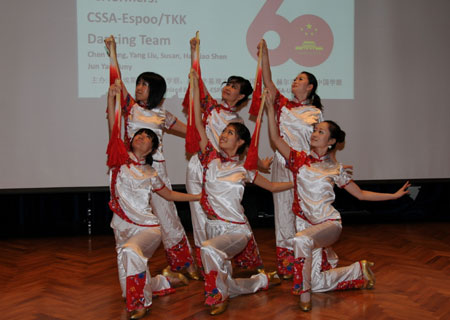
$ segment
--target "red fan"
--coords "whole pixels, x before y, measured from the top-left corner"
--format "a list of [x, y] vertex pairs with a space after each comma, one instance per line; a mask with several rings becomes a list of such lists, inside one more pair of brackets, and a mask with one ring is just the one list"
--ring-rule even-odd
[[[106, 153], [107, 153], [107, 164], [110, 168], [119, 166], [123, 164], [128, 160], [129, 156], [124, 143], [121, 137], [121, 92], [116, 95], [116, 104], [115, 119], [111, 134]], [[111, 45], [109, 54], [110, 58], [110, 84], [115, 83], [119, 85], [121, 84], [120, 75], [120, 71], [118, 65], [116, 51], [114, 45]], [[112, 35], [111, 37], [114, 43], [114, 38]]]
[[257, 116], [255, 128], [252, 137], [250, 145], [244, 166], [247, 170], [256, 170], [258, 161], [258, 148], [260, 131], [262, 118], [262, 114], [264, 109], [265, 97], [265, 93], [263, 93], [260, 102], [258, 114]]
[[[194, 98], [193, 85], [193, 79], [191, 75], [189, 86], [185, 98], [188, 97], [189, 98], [188, 111], [188, 120], [186, 132], [185, 144], [185, 148], [187, 153], [194, 153], [200, 150], [199, 142], [200, 140], [200, 136], [196, 128], [194, 112], [194, 103], [193, 96]], [[196, 35], [197, 41], [193, 68], [197, 71], [199, 78], [199, 89], [201, 89], [200, 85], [201, 81], [200, 73], [199, 58], [199, 33], [197, 30]], [[184, 106], [185, 101], [182, 105]]]
[[254, 116], [257, 116], [259, 112], [261, 105], [262, 83], [262, 45], [260, 42], [259, 50], [255, 80], [254, 88], [251, 105], [249, 109], [249, 113]]
[[[197, 31], [196, 34], [197, 43], [196, 48], [195, 55], [193, 60], [193, 64], [192, 68], [196, 70], [197, 73], [199, 78], [199, 83], [200, 99], [204, 99], [205, 95], [204, 89], [204, 85], [201, 76], [200, 59], [199, 48], [200, 44], [199, 35], [199, 31]], [[187, 112], [189, 107], [189, 101], [190, 84], [189, 84], [183, 100], [182, 105], [185, 111]]]

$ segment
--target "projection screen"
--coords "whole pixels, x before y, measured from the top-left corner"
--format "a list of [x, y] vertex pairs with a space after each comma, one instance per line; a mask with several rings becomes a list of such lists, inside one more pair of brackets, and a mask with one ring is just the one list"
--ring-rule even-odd
[[[414, 179], [450, 178], [449, 125], [450, 113], [446, 95], [449, 90], [449, 44], [446, 33], [450, 28], [450, 3], [445, 0], [356, 1], [352, 0], [266, 0], [230, 1], [210, 0], [183, 1], [179, 0], [121, 0], [35, 1], [5, 1], [0, 14], [2, 51], [1, 58], [1, 132], [0, 145], [2, 149], [0, 189], [32, 188], [85, 187], [107, 186], [108, 182], [106, 162], [107, 126], [105, 115], [109, 60], [105, 53], [103, 38], [113, 34], [116, 38], [123, 79], [129, 91], [134, 92], [134, 80], [142, 71], [154, 71], [164, 76], [168, 85], [164, 106], [182, 121], [187, 122], [181, 104], [187, 85], [187, 76], [190, 67], [189, 39], [200, 31], [202, 75], [209, 90], [216, 99], [220, 100], [221, 83], [230, 75], [240, 75], [254, 81], [256, 68], [256, 45], [263, 36], [269, 46], [274, 82], [286, 96], [290, 96], [290, 83], [300, 71], [306, 70], [316, 75], [319, 81], [318, 93], [325, 104], [324, 117], [338, 122], [347, 134], [346, 146], [337, 156], [339, 161], [353, 165], [355, 180]], [[173, 184], [184, 184], [187, 161], [182, 138], [167, 133], [164, 138], [164, 147], [169, 175]], [[273, 154], [267, 135], [266, 121], [264, 121], [259, 151], [262, 158]], [[255, 127], [246, 106], [240, 113], [251, 131]]]

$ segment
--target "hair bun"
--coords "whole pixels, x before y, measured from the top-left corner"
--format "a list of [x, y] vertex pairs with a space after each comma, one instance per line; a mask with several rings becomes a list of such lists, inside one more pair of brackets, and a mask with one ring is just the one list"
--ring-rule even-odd
[[345, 131], [341, 130], [340, 131], [336, 140], [337, 140], [338, 143], [341, 143], [345, 141], [346, 134]]

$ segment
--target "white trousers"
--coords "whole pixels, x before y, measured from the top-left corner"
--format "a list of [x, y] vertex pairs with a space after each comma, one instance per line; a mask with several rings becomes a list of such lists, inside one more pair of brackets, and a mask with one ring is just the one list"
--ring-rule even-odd
[[[292, 239], [296, 233], [295, 226], [295, 217], [296, 217], [292, 211], [292, 207], [294, 196], [293, 189], [289, 189], [285, 191], [273, 193], [274, 211], [276, 246], [280, 248], [285, 248], [292, 251], [293, 249], [290, 239]], [[272, 182], [286, 182], [293, 181], [292, 172], [286, 168], [284, 159], [277, 151], [274, 156], [272, 167]]]
[[119, 228], [114, 228], [114, 232], [116, 243], [117, 260], [120, 284], [122, 291], [122, 296], [126, 298], [128, 311], [148, 307], [152, 304], [152, 295], [163, 293], [171, 288], [169, 281], [162, 275], [151, 276], [147, 263], [161, 243], [161, 233], [159, 227], [142, 227], [131, 224], [114, 215], [113, 219], [117, 219], [112, 223]]
[[[277, 253], [277, 272], [280, 274], [294, 274], [294, 266], [293, 264], [294, 256], [292, 240], [297, 232], [299, 232], [311, 225], [307, 222], [295, 216], [292, 210], [292, 206], [294, 199], [293, 188], [283, 192], [273, 193], [275, 230]], [[272, 166], [272, 182], [286, 182], [293, 181], [293, 175], [291, 171], [285, 167], [285, 159], [277, 152], [275, 152], [274, 159]], [[316, 248], [314, 251], [314, 256], [317, 256], [317, 262], [326, 266], [334, 268], [338, 262], [338, 257], [334, 251], [330, 248]]]
[[295, 235], [292, 242], [294, 249], [295, 258], [294, 285], [294, 293], [300, 294], [309, 290], [316, 292], [324, 292], [339, 289], [359, 288], [364, 284], [360, 263], [356, 262], [349, 266], [330, 269], [326, 271], [322, 271], [318, 256], [314, 257], [313, 253], [314, 249], [330, 246], [338, 240], [342, 230], [342, 226], [340, 221], [326, 221], [326, 222], [310, 226]]
[[245, 225], [233, 224], [218, 220], [207, 220], [206, 225], [206, 232], [209, 239], [202, 243], [201, 252], [201, 257], [205, 273], [205, 279], [206, 305], [213, 305], [242, 294], [249, 294], [268, 287], [268, 278], [263, 274], [254, 275], [249, 278], [240, 278], [234, 279], [232, 276], [232, 266], [231, 259], [244, 250], [252, 236], [251, 228], [246, 224]]
[[[162, 241], [168, 257], [168, 261], [172, 270], [179, 270], [189, 265], [193, 262], [192, 251], [183, 226], [178, 216], [177, 210], [174, 202], [166, 200], [156, 193], [152, 194], [151, 204], [155, 214], [160, 221], [162, 236]], [[152, 166], [157, 171], [160, 178], [165, 184], [167, 188], [171, 189], [171, 184], [168, 176], [165, 162], [160, 162], [154, 161]], [[180, 250], [173, 250], [177, 246], [185, 246]]]
[[[200, 201], [190, 201], [189, 204], [190, 208], [193, 231], [195, 246], [199, 248], [201, 247], [203, 241], [207, 240], [206, 231], [205, 227], [207, 218], [202, 208]], [[186, 176], [186, 188], [188, 193], [197, 194], [202, 192], [203, 168], [198, 157], [198, 154], [194, 154], [191, 158], [188, 165]]]

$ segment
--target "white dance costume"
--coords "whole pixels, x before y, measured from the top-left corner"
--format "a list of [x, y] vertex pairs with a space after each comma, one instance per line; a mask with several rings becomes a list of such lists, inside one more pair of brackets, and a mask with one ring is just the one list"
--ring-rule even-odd
[[164, 295], [174, 292], [167, 278], [161, 275], [151, 276], [148, 267], [147, 263], [161, 243], [161, 233], [158, 219], [153, 213], [149, 201], [156, 191], [165, 187], [164, 183], [158, 176], [157, 172], [150, 166], [136, 160], [134, 155], [130, 152], [130, 159], [127, 164], [110, 169], [110, 186], [111, 196], [110, 207], [114, 213], [111, 223], [115, 235], [119, 278], [123, 296], [126, 300], [127, 311], [131, 311], [148, 307], [152, 304], [152, 296], [159, 295]]
[[[310, 137], [315, 124], [323, 120], [321, 111], [317, 108], [309, 104], [309, 99], [301, 102], [296, 100], [291, 101], [278, 92], [277, 93], [274, 104], [277, 112], [277, 119], [280, 135], [289, 146], [294, 149], [299, 151], [304, 150], [309, 150]], [[294, 255], [293, 248], [290, 241], [294, 236], [296, 232], [303, 230], [300, 225], [296, 224], [294, 215], [292, 209], [294, 191], [290, 189], [282, 192], [273, 193], [275, 229], [276, 235], [277, 269], [278, 273], [286, 275], [293, 274], [294, 260]], [[283, 156], [276, 150], [272, 167], [272, 182], [282, 182], [293, 181], [292, 173], [286, 167], [286, 162]], [[319, 257], [323, 264], [329, 267], [337, 265], [337, 255], [330, 249], [317, 249], [315, 256]]]
[[293, 294], [300, 294], [307, 291], [318, 292], [356, 288], [364, 287], [364, 280], [360, 263], [356, 262], [349, 266], [336, 268], [325, 268], [317, 254], [317, 249], [330, 246], [337, 241], [342, 230], [340, 213], [332, 205], [335, 199], [334, 186], [344, 187], [351, 182], [351, 175], [343, 169], [342, 165], [333, 161], [328, 154], [321, 158], [313, 152], [309, 154], [291, 149], [287, 167], [293, 172], [295, 185], [294, 192], [294, 201], [292, 207], [299, 232], [289, 241], [294, 250], [294, 275]]
[[[167, 188], [171, 189], [170, 181], [167, 172], [166, 165], [163, 153], [163, 139], [164, 130], [170, 129], [178, 119], [162, 107], [156, 107], [150, 110], [143, 107], [136, 103], [132, 97], [128, 94], [125, 100], [123, 107], [125, 122], [125, 133], [126, 139], [125, 143], [130, 143], [131, 139], [138, 130], [144, 128], [152, 129], [158, 137], [159, 141], [159, 147], [153, 155], [154, 160], [152, 167], [157, 171], [160, 178], [165, 184]], [[173, 271], [178, 271], [191, 265], [193, 261], [191, 250], [185, 231], [178, 216], [176, 207], [174, 202], [166, 200], [157, 194], [154, 194], [151, 200], [154, 212], [158, 218], [160, 222], [163, 243], [169, 265]]]
[[[201, 101], [202, 109], [204, 110], [203, 117], [207, 138], [215, 150], [219, 150], [219, 137], [228, 124], [234, 122], [244, 123], [243, 119], [236, 113], [236, 107], [229, 107], [226, 103], [220, 104], [208, 95]], [[200, 249], [203, 241], [207, 240], [206, 229], [206, 225], [207, 217], [201, 206], [200, 202], [189, 202], [190, 207], [194, 238], [196, 250], [197, 263], [198, 267], [202, 265], [200, 257]], [[197, 194], [202, 192], [203, 176], [203, 167], [200, 162], [198, 154], [194, 154], [191, 158], [188, 165], [186, 181], [186, 186], [188, 193]], [[245, 261], [236, 260], [240, 267], [247, 268], [253, 268], [253, 265], [247, 265]], [[256, 243], [252, 234], [253, 241]]]
[[268, 277], [263, 273], [244, 279], [233, 279], [232, 274], [232, 266], [231, 259], [238, 259], [249, 265], [262, 265], [258, 250], [254, 241], [252, 231], [244, 212], [241, 202], [246, 182], [253, 182], [258, 171], [247, 171], [243, 166], [243, 161], [240, 161], [238, 156], [229, 158], [220, 153], [209, 143], [204, 153], [200, 154], [200, 160], [204, 168], [204, 182], [201, 203], [204, 211], [208, 216], [205, 229], [207, 240], [202, 243], [201, 254], [205, 277], [205, 286], [206, 304], [210, 306], [221, 303], [228, 299], [238, 295], [252, 293], [268, 287]]

